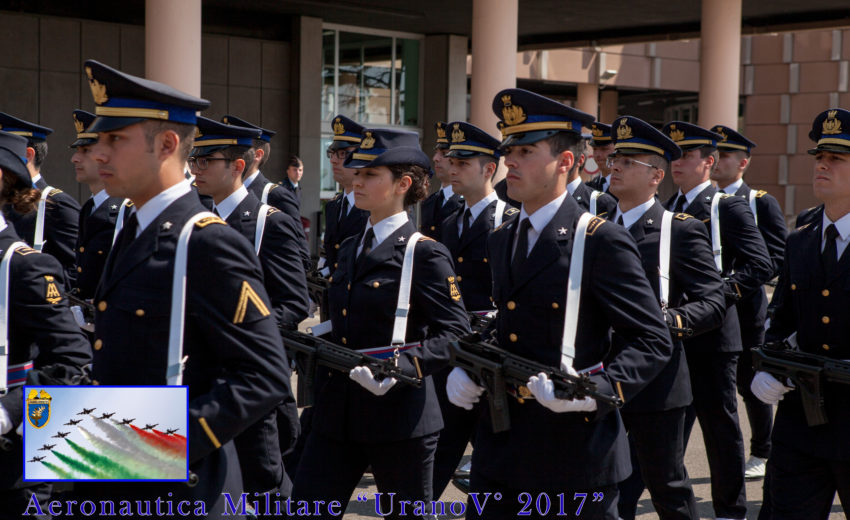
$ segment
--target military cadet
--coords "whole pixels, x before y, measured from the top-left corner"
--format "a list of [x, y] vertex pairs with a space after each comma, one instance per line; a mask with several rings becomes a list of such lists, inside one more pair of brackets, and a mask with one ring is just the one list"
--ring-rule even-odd
[[420, 206], [420, 222], [418, 228], [425, 235], [438, 240], [442, 237], [441, 225], [447, 217], [463, 205], [462, 196], [454, 192], [448, 173], [449, 164], [446, 155], [450, 145], [445, 122], [436, 122], [435, 127], [437, 141], [432, 158], [434, 175], [441, 184], [440, 188], [425, 199]]
[[[22, 482], [23, 443], [20, 435], [14, 432], [21, 426], [24, 415], [23, 385], [60, 385], [79, 384], [83, 377], [83, 366], [91, 362], [91, 348], [71, 314], [63, 288], [63, 270], [58, 261], [49, 255], [39, 253], [24, 244], [11, 226], [0, 214], [0, 252], [5, 280], [7, 305], [0, 337], [7, 338], [8, 343], [0, 354], [4, 358], [0, 378], [0, 502], [0, 519], [18, 519], [34, 498], [45, 509], [53, 488], [49, 483]], [[7, 204], [23, 215], [32, 211], [39, 200], [39, 192], [33, 188], [30, 174], [25, 164], [28, 144], [26, 138], [0, 131], [0, 170], [2, 174], [2, 203]]]
[[59, 189], [50, 186], [41, 174], [41, 168], [48, 153], [47, 137], [54, 130], [0, 112], [0, 128], [7, 132], [27, 137], [27, 168], [31, 177], [33, 187], [42, 191], [43, 204], [38, 204], [36, 210], [26, 214], [21, 214], [9, 208], [5, 208], [7, 220], [14, 226], [19, 236], [35, 249], [52, 255], [62, 264], [65, 275], [66, 288], [74, 287], [76, 277], [74, 248], [77, 237], [80, 206], [73, 197]]
[[581, 180], [580, 172], [585, 159], [583, 154], [568, 174], [567, 183], [567, 189], [569, 193], [578, 203], [582, 209], [600, 217], [607, 218], [612, 215], [616, 207], [617, 201], [612, 195], [594, 189], [590, 187]]
[[300, 208], [302, 188], [300, 184], [300, 181], [303, 176], [303, 163], [298, 156], [292, 155], [289, 160], [286, 172], [286, 176], [280, 183], [281, 186], [294, 193]]
[[681, 156], [681, 150], [672, 140], [642, 120], [628, 116], [621, 119], [613, 146], [613, 154], [609, 156], [610, 190], [620, 201], [611, 219], [627, 228], [637, 244], [644, 270], [670, 330], [674, 346], [673, 355], [659, 375], [621, 410], [624, 423], [629, 432], [633, 469], [632, 476], [620, 484], [619, 517], [626, 520], [635, 518], [637, 504], [646, 481], [658, 516], [663, 519], [689, 519], [698, 517], [695, 500], [684, 464], [684, 429], [686, 408], [693, 401], [682, 339], [717, 328], [723, 320], [726, 306], [722, 281], [715, 266], [707, 233], [703, 224], [687, 214], [666, 212], [654, 196], [672, 162]]
[[610, 169], [607, 163], [608, 156], [612, 154], [614, 150], [614, 144], [612, 138], [611, 126], [597, 121], [591, 125], [591, 140], [590, 144], [593, 151], [593, 156], [594, 160], [598, 166], [600, 173], [595, 177], [586, 183], [591, 189], [605, 193], [609, 193], [610, 183]]
[[[74, 292], [81, 299], [90, 300], [94, 294], [116, 234], [116, 224], [125, 202], [123, 198], [109, 196], [98, 173], [98, 164], [90, 157], [91, 145], [96, 142], [98, 135], [84, 131], [94, 119], [96, 115], [80, 110], [74, 110], [73, 117], [77, 132], [76, 139], [70, 146], [74, 151], [71, 161], [74, 166], [77, 182], [87, 185], [92, 196], [82, 205], [78, 227], [79, 231], [75, 248], [76, 256], [77, 274]], [[130, 211], [125, 207], [124, 214], [128, 216]]]
[[[211, 516], [221, 516], [224, 510], [224, 491], [238, 495], [244, 489], [232, 439], [291, 395], [288, 363], [263, 282], [263, 270], [251, 244], [218, 216], [206, 213], [183, 174], [196, 130], [196, 112], [207, 108], [210, 103], [159, 83], [126, 74], [89, 59], [84, 65], [98, 115], [87, 131], [99, 134], [91, 152], [110, 195], [131, 198], [136, 209], [117, 237], [95, 297], [97, 311], [92, 378], [95, 385], [142, 385], [187, 384], [189, 397], [189, 467], [197, 484], [103, 484], [78, 490], [81, 497], [97, 492], [107, 496], [169, 496], [176, 500], [204, 501]], [[184, 275], [184, 297], [172, 299], [174, 280]], [[171, 314], [184, 312], [176, 330], [170, 330]], [[180, 263], [176, 251], [184, 246], [186, 255]]]
[[[492, 298], [492, 280], [486, 252], [486, 241], [492, 230], [520, 212], [499, 199], [493, 190], [492, 183], [501, 154], [499, 150], [500, 142], [479, 128], [466, 122], [455, 122], [447, 125], [451, 138], [450, 148], [445, 154], [449, 163], [447, 170], [454, 193], [462, 196], [463, 204], [441, 224], [442, 234], [441, 241], [451, 253], [458, 286], [465, 305], [470, 312], [487, 313], [495, 310]], [[434, 497], [440, 497], [462, 457], [477, 423], [478, 410], [468, 411], [450, 404], [447, 400], [445, 382], [451, 369], [448, 367], [433, 375], [445, 425], [439, 439], [434, 465]]]
[[[435, 448], [443, 423], [431, 375], [446, 366], [449, 354], [447, 339], [469, 331], [469, 322], [455, 280], [449, 253], [443, 245], [416, 232], [405, 209], [423, 199], [428, 190], [429, 161], [418, 145], [417, 133], [387, 129], [365, 130], [359, 147], [349, 155], [344, 167], [357, 169], [352, 184], [356, 205], [371, 213], [364, 230], [343, 242], [329, 294], [333, 341], [352, 349], [372, 352], [389, 349], [398, 353], [397, 364], [406, 375], [415, 376], [422, 370], [422, 387], [398, 384], [394, 377], [378, 381], [367, 366], [356, 367], [348, 373], [318, 371], [312, 430], [297, 470], [293, 499], [338, 501], [345, 507], [367, 466], [371, 465], [384, 515], [400, 519], [399, 500], [430, 502], [432, 498], [432, 474]], [[403, 280], [409, 280], [409, 312], [399, 313], [405, 295]], [[410, 279], [403, 271], [409, 241], [414, 257], [407, 266]]]
[[[776, 199], [765, 191], [751, 189], [742, 178], [751, 161], [751, 150], [757, 145], [736, 131], [723, 125], [717, 125], [711, 130], [724, 137], [717, 144], [719, 157], [716, 168], [711, 172], [711, 179], [716, 182], [719, 191], [735, 195], [747, 200], [766, 245], [772, 264], [771, 278], [778, 276], [781, 270], [787, 233], [787, 228], [782, 211]], [[770, 451], [770, 435], [773, 418], [773, 409], [756, 398], [749, 389], [753, 376], [750, 349], [763, 345], [768, 302], [765, 290], [762, 286], [735, 304], [741, 325], [742, 341], [744, 350], [737, 371], [737, 388], [745, 404], [751, 431], [750, 456], [745, 465], [745, 479], [763, 478], [765, 472], [765, 462]]]
[[[643, 271], [636, 245], [625, 229], [585, 213], [566, 190], [567, 178], [582, 151], [581, 127], [593, 123], [592, 116], [522, 89], [507, 89], [496, 95], [492, 109], [504, 123], [502, 144], [507, 172], [508, 196], [522, 202], [521, 214], [493, 232], [488, 241], [488, 259], [493, 273], [499, 347], [568, 372], [587, 371], [602, 393], [621, 394], [627, 403], [660, 372], [671, 356], [672, 344], [659, 307]], [[627, 439], [618, 410], [590, 399], [570, 400], [555, 398], [552, 382], [543, 374], [531, 377], [526, 386], [534, 400], [509, 401], [510, 430], [493, 434], [488, 406], [483, 408], [476, 433], [470, 484], [473, 492], [501, 492], [502, 500], [488, 502], [480, 518], [504, 518], [516, 516], [521, 509], [535, 515], [534, 507], [523, 509], [523, 493], [529, 493], [533, 500], [544, 491], [554, 501], [561, 494], [569, 500], [579, 492], [597, 493], [598, 502], [584, 502], [581, 517], [616, 519], [617, 484], [631, 473]], [[458, 406], [470, 407], [482, 390], [462, 370], [456, 367], [449, 376], [447, 388], [449, 399]], [[567, 303], [567, 290], [573, 246], [579, 237], [584, 249], [577, 307]], [[611, 326], [622, 339], [613, 346], [608, 339]], [[473, 502], [469, 503], [466, 517], [478, 518]], [[565, 309], [571, 320], [582, 327], [566, 326]], [[601, 255], [606, 258], [604, 274], [599, 271]]]
[[742, 348], [740, 329], [735, 303], [760, 288], [772, 276], [772, 266], [765, 244], [746, 201], [739, 197], [721, 194], [711, 184], [710, 173], [717, 163], [717, 143], [723, 139], [721, 135], [692, 124], [677, 121], [666, 124], [662, 131], [684, 150], [682, 157], [672, 163], [673, 182], [680, 190], [665, 203], [666, 208], [677, 213], [684, 212], [704, 222], [709, 232], [716, 266], [724, 280], [727, 308], [723, 325], [714, 331], [684, 341], [693, 392], [693, 406], [686, 420], [685, 438], [687, 442], [694, 420], [698, 418], [702, 429], [711, 474], [713, 507], [718, 518], [742, 519], [747, 515], [744, 480], [744, 452], [742, 436], [738, 420], [735, 382], [738, 358]]
[[363, 127], [343, 115], [338, 115], [334, 120], [333, 126], [334, 132], [333, 140], [326, 152], [331, 164], [334, 179], [339, 185], [344, 190], [325, 205], [325, 228], [323, 244], [325, 259], [323, 266], [327, 268], [327, 273], [331, 273], [336, 267], [339, 250], [343, 241], [347, 238], [361, 232], [368, 218], [368, 212], [354, 205], [354, 194], [351, 185], [356, 171], [352, 168], [345, 168], [344, 163], [347, 155], [357, 147], [362, 137]]

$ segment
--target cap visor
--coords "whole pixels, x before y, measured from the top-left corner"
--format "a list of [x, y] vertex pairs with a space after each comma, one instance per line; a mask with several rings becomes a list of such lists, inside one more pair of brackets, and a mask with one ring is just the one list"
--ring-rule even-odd
[[80, 146], [85, 146], [93, 144], [97, 142], [97, 139], [89, 138], [85, 138], [81, 139], [77, 139], [68, 147], [72, 148], [76, 148]]
[[115, 130], [149, 120], [145, 118], [129, 117], [114, 117], [98, 116], [87, 129], [86, 131], [92, 133], [105, 132]]
[[0, 148], [0, 169], [14, 173], [17, 178], [24, 184], [31, 187], [32, 185], [32, 180], [26, 167], [22, 160], [10, 151], [4, 148]]
[[[522, 133], [512, 134], [506, 137], [502, 142], [500, 146], [502, 148], [510, 146], [515, 146], [528, 144], [532, 144], [538, 141], [545, 139], [554, 135], [562, 130], [540, 130], [538, 131], [526, 132]], [[577, 133], [576, 135], [580, 137]]]
[[473, 151], [469, 150], [459, 150], [451, 150], [446, 153], [446, 156], [450, 157], [465, 158], [469, 158], [477, 156], [493, 157], [491, 155], [480, 152]]
[[824, 144], [816, 147], [807, 151], [809, 155], [815, 155], [819, 152], [823, 152], [824, 151], [834, 153], [839, 153], [846, 154], [850, 153], [850, 148], [838, 145], [832, 144]]

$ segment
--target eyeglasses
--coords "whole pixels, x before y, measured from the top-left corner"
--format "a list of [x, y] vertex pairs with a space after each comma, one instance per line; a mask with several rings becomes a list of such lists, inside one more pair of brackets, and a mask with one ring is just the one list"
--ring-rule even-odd
[[332, 159], [330, 158], [335, 158], [339, 160], [344, 160], [349, 152], [346, 149], [334, 150], [327, 149], [326, 154], [327, 158]]
[[606, 165], [609, 169], [616, 165], [626, 169], [630, 167], [634, 164], [645, 166], [650, 168], [657, 169], [658, 167], [654, 165], [634, 159], [629, 157], [623, 156], [616, 156], [607, 158]]
[[228, 161], [230, 160], [225, 158], [207, 157], [190, 157], [188, 161], [190, 168], [201, 170], [206, 170], [209, 166], [211, 161]]

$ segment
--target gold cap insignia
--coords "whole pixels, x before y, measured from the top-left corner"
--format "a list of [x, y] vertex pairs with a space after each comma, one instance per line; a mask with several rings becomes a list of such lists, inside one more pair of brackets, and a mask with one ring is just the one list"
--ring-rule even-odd
[[195, 132], [195, 138], [203, 137], [201, 136], [203, 135], [200, 131], [198, 127], [196, 127]]
[[375, 143], [375, 139], [372, 135], [372, 132], [366, 131], [364, 137], [361, 142], [360, 147], [362, 149], [369, 149], [373, 147]]
[[341, 135], [345, 133], [345, 129], [343, 124], [340, 119], [341, 118], [336, 118], [334, 121], [333, 126], [334, 134], [337, 135]]
[[226, 124], [230, 124], [229, 121], [229, 119], [226, 115], [222, 120], [222, 122]]
[[449, 287], [450, 297], [451, 295], [452, 300], [456, 301], [460, 301], [461, 295], [457, 286], [455, 283], [455, 277], [450, 275], [447, 279]]
[[501, 99], [504, 105], [502, 112], [503, 119], [506, 125], [511, 126], [519, 124], [526, 120], [526, 115], [520, 106], [512, 104], [510, 95], [504, 95]]
[[73, 115], [74, 123], [76, 131], [76, 133], [83, 133], [84, 129], [84, 123], [78, 120], [76, 115]]
[[452, 142], [462, 142], [466, 140], [464, 132], [459, 128], [459, 123], [454, 124], [454, 129], [452, 133]]
[[625, 140], [633, 138], [632, 128], [626, 124], [628, 119], [624, 118], [620, 120], [619, 125], [617, 129], [617, 140]]
[[445, 139], [447, 135], [446, 136], [446, 131], [442, 124], [438, 124], [436, 127], [436, 133], [438, 138], [441, 139]]
[[833, 134], [837, 134], [841, 133], [841, 121], [836, 118], [837, 110], [830, 110], [827, 114], [827, 119], [823, 123], [822, 134], [828, 135]]
[[90, 66], [85, 68], [94, 102], [99, 105], [107, 102], [109, 98], [106, 93], [106, 86], [102, 84], [97, 80], [93, 78]]
[[684, 132], [680, 130], [677, 130], [675, 125], [670, 125], [670, 131], [669, 136], [674, 142], [678, 142], [684, 140], [685, 136]]
[[591, 132], [593, 137], [596, 138], [602, 137], [604, 133], [602, 129], [597, 127], [594, 123], [594, 125], [592, 125]]
[[722, 136], [722, 141], [720, 142], [726, 142], [728, 141], [728, 137], [721, 127], [716, 127], [715, 132]]

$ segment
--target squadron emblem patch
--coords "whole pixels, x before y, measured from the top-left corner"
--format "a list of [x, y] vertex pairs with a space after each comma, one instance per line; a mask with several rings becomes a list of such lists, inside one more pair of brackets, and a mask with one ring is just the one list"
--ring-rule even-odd
[[455, 301], [459, 301], [461, 299], [461, 295], [457, 286], [455, 282], [455, 277], [450, 275], [447, 279], [451, 298]]

